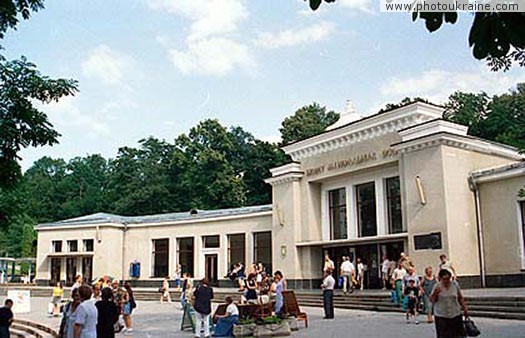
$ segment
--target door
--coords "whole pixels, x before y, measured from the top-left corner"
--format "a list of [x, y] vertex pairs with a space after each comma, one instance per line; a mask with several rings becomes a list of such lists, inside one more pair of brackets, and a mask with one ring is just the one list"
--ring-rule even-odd
[[211, 285], [213, 286], [217, 286], [218, 284], [218, 255], [216, 254], [206, 254], [205, 257], [205, 275], [209, 280]]
[[380, 271], [379, 252], [379, 248], [377, 244], [370, 245], [362, 245], [356, 247], [356, 257], [361, 259], [362, 263], [366, 265], [365, 277], [364, 278], [365, 283], [364, 287], [368, 289], [374, 289], [381, 288]]
[[91, 257], [83, 257], [82, 260], [82, 273], [83, 279], [85, 283], [90, 284], [93, 282], [93, 277], [92, 273], [93, 269], [92, 262], [93, 264], [93, 258]]
[[66, 261], [66, 285], [69, 286], [73, 285], [75, 283], [75, 279], [77, 274], [77, 258], [67, 258]]
[[51, 278], [50, 283], [53, 287], [54, 286], [59, 282], [61, 281], [61, 258], [51, 258]]

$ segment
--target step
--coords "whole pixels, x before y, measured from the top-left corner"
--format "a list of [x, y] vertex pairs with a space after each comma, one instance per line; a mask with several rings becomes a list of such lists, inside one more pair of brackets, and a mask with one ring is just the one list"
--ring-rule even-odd
[[43, 337], [51, 337], [58, 338], [59, 336], [57, 331], [45, 325], [32, 321], [25, 319], [20, 319], [16, 318], [13, 322], [13, 326], [17, 326], [19, 328], [23, 328], [23, 330], [27, 332], [33, 334], [35, 331], [39, 335]]
[[11, 325], [12, 329], [13, 329], [26, 334], [30, 337], [41, 338], [47, 338], [48, 336], [41, 333], [37, 330], [31, 327], [23, 325], [19, 325], [19, 324], [14, 323]]
[[10, 337], [13, 338], [30, 338], [31, 336], [27, 333], [23, 332], [25, 331], [20, 331], [11, 327], [10, 326], [9, 332], [10, 330]]

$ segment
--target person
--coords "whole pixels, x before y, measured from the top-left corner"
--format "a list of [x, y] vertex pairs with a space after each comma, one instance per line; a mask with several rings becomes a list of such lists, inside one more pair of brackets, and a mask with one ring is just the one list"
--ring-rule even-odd
[[409, 267], [414, 266], [414, 265], [410, 257], [403, 252], [401, 252], [400, 255], [399, 264], [406, 270], [404, 271], [408, 271]]
[[462, 317], [462, 310], [464, 316], [468, 318], [468, 312], [467, 305], [457, 282], [452, 280], [452, 273], [446, 269], [441, 269], [438, 274], [440, 281], [435, 284], [430, 295], [430, 299], [434, 305], [434, 315], [437, 338], [460, 337], [465, 337], [465, 334]]
[[202, 328], [204, 324], [204, 337], [210, 337], [210, 331], [209, 322], [211, 311], [211, 301], [213, 298], [213, 290], [209, 284], [209, 280], [205, 277], [200, 283], [194, 292], [194, 305], [196, 325], [195, 328], [195, 337], [200, 337]]
[[332, 270], [328, 269], [324, 274], [323, 281], [321, 287], [323, 291], [323, 303], [324, 311], [325, 315], [323, 319], [334, 319], [333, 293], [335, 285], [335, 280], [332, 276]]
[[269, 276], [265, 273], [267, 272], [263, 272], [262, 279], [258, 286], [259, 296], [259, 300], [261, 304], [268, 304], [270, 301], [270, 292], [272, 288], [275, 283], [271, 283]]
[[[123, 312], [124, 308], [124, 303], [126, 302], [127, 298], [127, 293], [125, 289], [121, 287], [120, 288], [120, 284], [119, 280], [114, 279], [112, 282], [113, 300], [115, 304], [119, 310], [119, 316], [124, 313]], [[120, 332], [123, 329], [124, 325], [119, 321], [118, 325], [116, 325], [116, 332]]]
[[408, 324], [409, 322], [410, 315], [412, 315], [414, 319], [415, 324], [419, 324], [418, 318], [418, 312], [417, 307], [419, 296], [420, 289], [415, 284], [415, 280], [410, 278], [409, 284], [404, 290], [404, 294], [408, 299], [408, 304], [406, 314], [406, 320]]
[[265, 274], [265, 268], [262, 262], [259, 262], [257, 266], [256, 275], [256, 280], [257, 284], [260, 284], [262, 282], [263, 274], [264, 272]]
[[353, 282], [355, 278], [355, 268], [353, 264], [347, 256], [343, 256], [343, 261], [340, 267], [340, 275], [342, 276], [343, 280], [343, 293], [346, 295], [349, 288], [350, 293], [353, 293], [354, 289], [354, 284]]
[[131, 316], [133, 310], [136, 306], [131, 285], [131, 283], [127, 282], [124, 283], [124, 288], [126, 292], [125, 295], [123, 303], [123, 308], [122, 310], [125, 327], [126, 332], [129, 333], [133, 332]]
[[430, 295], [436, 283], [436, 279], [433, 273], [433, 270], [431, 266], [425, 267], [425, 275], [422, 280], [421, 287], [423, 298], [424, 310], [427, 316], [427, 322], [432, 324], [433, 320], [433, 305], [430, 299]]
[[326, 253], [325, 256], [323, 271], [323, 273], [325, 273], [329, 270], [333, 271], [335, 268], [334, 262], [330, 259], [330, 257], [328, 253]]
[[364, 290], [364, 283], [365, 269], [366, 271], [365, 266], [362, 262], [360, 258], [357, 258], [357, 262], [356, 260], [357, 266], [357, 276], [358, 282], [360, 286], [360, 291]]
[[161, 291], [160, 301], [161, 305], [163, 303], [165, 298], [167, 299], [168, 303], [172, 303], [170, 294], [169, 285], [169, 276], [166, 276], [163, 281], [162, 284], [160, 291]]
[[279, 317], [282, 313], [284, 304], [284, 300], [283, 295], [282, 293], [284, 289], [284, 285], [283, 282], [284, 278], [282, 272], [278, 269], [274, 274], [274, 278], [275, 284], [274, 288], [275, 294], [275, 306], [274, 311]]
[[78, 291], [77, 287], [72, 293], [72, 297], [70, 301], [65, 305], [61, 322], [59, 333], [59, 338], [74, 338], [74, 326], [76, 318], [76, 310], [81, 300]]
[[185, 271], [182, 275], [181, 284], [181, 290], [180, 299], [181, 309], [184, 310], [186, 303], [186, 290], [188, 282], [188, 275]]
[[448, 270], [451, 274], [453, 280], [457, 280], [457, 275], [456, 270], [453, 265], [451, 261], [449, 260], [445, 254], [442, 254], [438, 257], [440, 258], [439, 269], [440, 270], [444, 269]]
[[115, 334], [114, 325], [118, 322], [120, 310], [115, 304], [113, 298], [113, 291], [109, 288], [104, 288], [101, 292], [101, 300], [97, 301], [95, 305], [97, 309], [98, 314], [96, 330], [97, 332], [97, 338], [114, 338]]
[[394, 288], [398, 305], [399, 307], [402, 303], [403, 281], [404, 278], [407, 273], [406, 271], [401, 264], [397, 263], [395, 268], [392, 274], [392, 287]]
[[181, 273], [182, 269], [181, 264], [177, 264], [177, 265], [174, 276], [175, 284], [175, 288], [178, 290], [180, 290], [181, 284]]
[[91, 299], [92, 293], [92, 288], [86, 285], [82, 285], [78, 289], [79, 294], [81, 303], [78, 306], [76, 310], [76, 317], [74, 327], [74, 338], [97, 338], [97, 329], [96, 331], [98, 316], [98, 311], [95, 305], [95, 301]]
[[52, 311], [53, 316], [59, 316], [60, 314], [60, 307], [62, 299], [64, 294], [64, 290], [62, 282], [58, 282], [54, 288], [53, 289], [53, 295], [52, 299], [53, 309], [53, 313]]
[[72, 286], [71, 289], [71, 296], [73, 292], [73, 291], [81, 286], [83, 283], [82, 275], [77, 275], [75, 278], [75, 282]]
[[381, 274], [383, 287], [381, 288], [384, 290], [386, 290], [389, 279], [390, 261], [387, 256], [388, 255], [384, 255], [381, 267]]
[[420, 277], [416, 272], [415, 267], [411, 266], [408, 269], [407, 274], [404, 276], [403, 281], [403, 288], [405, 288], [409, 286], [410, 281], [414, 281], [415, 282], [415, 286], [419, 288], [420, 286]]
[[239, 319], [239, 311], [237, 305], [233, 301], [232, 297], [228, 296], [224, 299], [227, 306], [225, 315], [216, 315], [217, 321], [214, 332], [213, 337], [233, 337], [233, 328], [237, 323]]
[[243, 263], [241, 262], [238, 263], [237, 279], [239, 287], [239, 292], [243, 292], [244, 291], [245, 271], [245, 267]]
[[257, 289], [256, 274], [252, 273], [248, 277], [246, 284], [246, 293], [245, 297], [248, 302], [252, 302], [257, 300]]
[[101, 284], [100, 282], [96, 282], [93, 286], [93, 296], [92, 296], [95, 301], [97, 301], [101, 300]]
[[[187, 300], [192, 298], [194, 289], [193, 279], [192, 279], [190, 274], [188, 273], [186, 274], [185, 285], [185, 289], [183, 293], [184, 295], [184, 301], [183, 309], [187, 302]], [[181, 303], [182, 305], [182, 301], [181, 299]]]
[[10, 334], [9, 329], [13, 321], [14, 317], [12, 310], [13, 302], [11, 299], [6, 299], [4, 303], [4, 306], [0, 308], [0, 338], [9, 338]]

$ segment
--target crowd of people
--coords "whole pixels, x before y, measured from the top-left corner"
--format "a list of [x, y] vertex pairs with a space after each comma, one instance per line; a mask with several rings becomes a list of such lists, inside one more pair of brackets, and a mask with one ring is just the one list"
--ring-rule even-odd
[[[72, 286], [69, 298], [62, 308], [62, 318], [58, 335], [62, 338], [115, 338], [115, 332], [133, 332], [131, 315], [136, 306], [131, 284], [127, 282], [122, 284], [116, 279], [111, 280], [107, 277], [102, 277], [92, 284], [85, 284], [80, 274]], [[57, 283], [53, 290], [52, 302], [53, 306], [52, 314], [56, 315], [60, 312], [64, 291], [61, 283]]]
[[[385, 255], [381, 264], [381, 281], [383, 289], [391, 288], [393, 301], [406, 310], [405, 315], [408, 324], [411, 318], [415, 324], [419, 324], [418, 315], [422, 312], [426, 314], [428, 323], [435, 322], [437, 337], [464, 337], [462, 316], [468, 317], [468, 308], [457, 280], [457, 274], [453, 264], [444, 253], [440, 255], [437, 276], [431, 266], [425, 267], [423, 276], [417, 274], [415, 264], [405, 253], [401, 253], [398, 260], [391, 260]], [[363, 289], [365, 268], [360, 258], [356, 259], [357, 267], [351, 262], [349, 257], [343, 256], [339, 272], [340, 278], [340, 286], [345, 294], [352, 291], [357, 286]], [[336, 286], [336, 281], [332, 275], [336, 266], [327, 253], [324, 258], [322, 287], [325, 319], [334, 319], [333, 298], [333, 293]]]

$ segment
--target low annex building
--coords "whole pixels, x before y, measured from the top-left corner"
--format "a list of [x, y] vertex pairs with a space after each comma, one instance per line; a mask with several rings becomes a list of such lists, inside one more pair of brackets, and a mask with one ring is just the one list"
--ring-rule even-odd
[[137, 217], [97, 214], [57, 222], [38, 225], [37, 283], [46, 285], [61, 280], [71, 285], [76, 274], [82, 274], [87, 280], [105, 274], [122, 279], [130, 279], [130, 264], [140, 263], [140, 275], [134, 282], [138, 285], [158, 285], [161, 279], [174, 274], [177, 264], [196, 278], [207, 276], [216, 284], [226, 283], [224, 276], [234, 263], [262, 262], [270, 271], [280, 269], [285, 275], [291, 288], [318, 288], [322, 273], [323, 255], [328, 252], [338, 266], [342, 256], [360, 257], [367, 266], [366, 287], [381, 288], [381, 258], [397, 259], [402, 251], [410, 256], [420, 272], [427, 266], [437, 267], [439, 254], [446, 253], [453, 261], [463, 286], [525, 286], [525, 199], [520, 197], [520, 190], [525, 187], [525, 163], [517, 150], [511, 147], [467, 135], [467, 127], [442, 120], [443, 108], [423, 102], [415, 102], [399, 108], [360, 118], [350, 106], [338, 122], [319, 135], [283, 147], [293, 162], [271, 170], [273, 176], [265, 181], [273, 187], [273, 205], [210, 211], [194, 210], [190, 212]]

